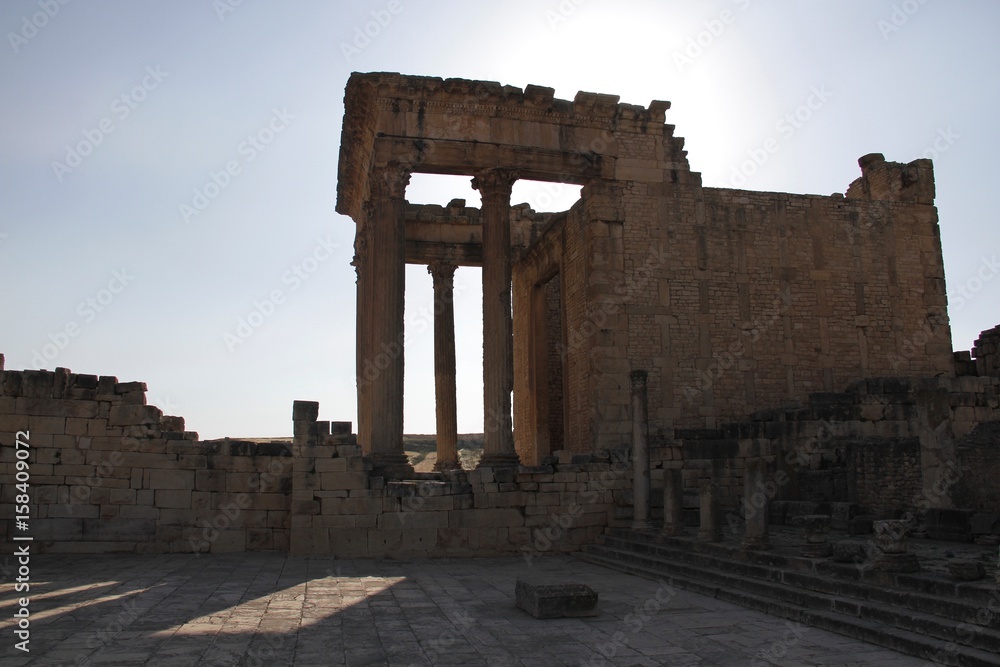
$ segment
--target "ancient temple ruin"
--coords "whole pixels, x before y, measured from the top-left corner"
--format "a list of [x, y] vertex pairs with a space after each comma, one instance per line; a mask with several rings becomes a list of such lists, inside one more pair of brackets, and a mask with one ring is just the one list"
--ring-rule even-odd
[[[860, 158], [861, 176], [842, 195], [796, 195], [704, 187], [687, 162], [684, 142], [664, 120], [670, 102], [654, 101], [647, 107], [620, 103], [617, 96], [580, 92], [573, 101], [556, 99], [551, 88], [382, 74], [354, 74], [347, 85], [336, 209], [357, 223], [359, 443], [375, 462], [402, 466], [403, 263], [428, 264], [437, 290], [447, 290], [454, 265], [483, 267], [485, 465], [538, 464], [557, 449], [581, 454], [630, 444], [629, 372], [648, 370], [649, 426], [655, 444], [671, 442], [676, 429], [715, 428], [763, 409], [799, 403], [814, 393], [839, 391], [863, 378], [954, 376], [932, 162], [892, 163], [875, 153]], [[420, 206], [404, 201], [409, 173], [468, 175], [482, 195], [482, 208]], [[518, 178], [583, 185], [580, 199], [569, 211], [539, 215], [510, 203], [511, 186]], [[440, 429], [446, 444], [454, 439], [454, 335], [446, 323], [434, 329]]]

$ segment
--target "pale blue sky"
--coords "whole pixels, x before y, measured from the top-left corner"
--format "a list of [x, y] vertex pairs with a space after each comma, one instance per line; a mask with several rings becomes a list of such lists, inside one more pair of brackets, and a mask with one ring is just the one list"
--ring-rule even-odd
[[[620, 95], [623, 102], [673, 101], [666, 118], [687, 141], [691, 168], [702, 172], [705, 185], [822, 194], [842, 192], [859, 173], [856, 158], [873, 151], [902, 162], [933, 152], [955, 347], [968, 350], [979, 331], [1000, 323], [1000, 278], [990, 263], [1000, 252], [995, 206], [1000, 88], [1000, 2], [928, 0], [649, 2], [610, 0], [294, 2], [256, 0], [112, 1], [9, 0], [0, 5], [0, 129], [0, 347], [9, 369], [60, 367], [148, 382], [150, 402], [182, 416], [204, 437], [288, 435], [292, 400], [319, 400], [323, 419], [355, 420], [353, 222], [334, 212], [343, 91], [350, 71], [387, 71], [549, 86], [570, 100], [579, 89]], [[432, 288], [424, 267], [408, 268], [406, 431], [433, 432], [434, 418], [429, 308]], [[481, 320], [477, 270], [458, 271], [459, 428], [464, 432], [482, 429]], [[479, 202], [467, 179], [415, 176], [407, 193], [409, 201], [442, 204], [456, 196]], [[546, 189], [519, 182], [513, 198], [550, 211], [569, 207], [576, 193], [564, 186], [553, 201]], [[777, 147], [750, 176], [739, 168], [766, 144]], [[244, 342], [233, 344], [241, 318], [260, 324]], [[810, 101], [814, 108], [793, 124], [781, 120]], [[264, 303], [277, 289], [280, 297], [273, 308]], [[79, 161], [66, 151], [82, 146]]]

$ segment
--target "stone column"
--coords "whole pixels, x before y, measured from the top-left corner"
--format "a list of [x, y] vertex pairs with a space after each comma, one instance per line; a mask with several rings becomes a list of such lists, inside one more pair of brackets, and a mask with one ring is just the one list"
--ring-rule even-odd
[[722, 541], [722, 535], [719, 511], [719, 490], [713, 478], [699, 479], [700, 521], [700, 526], [697, 537], [699, 541], [710, 542], [718, 542]]
[[758, 458], [746, 459], [744, 473], [744, 495], [743, 499], [745, 519], [745, 533], [742, 548], [765, 550], [770, 548], [768, 522], [768, 498], [766, 493], [765, 478], [766, 464], [763, 459]]
[[630, 373], [631, 389], [632, 424], [633, 495], [633, 521], [632, 528], [638, 530], [646, 530], [651, 528], [649, 517], [650, 486], [647, 405], [647, 371], [635, 370]]
[[453, 281], [456, 265], [436, 260], [427, 267], [433, 279], [434, 299], [434, 359], [436, 402], [436, 456], [435, 470], [458, 469], [457, 448], [456, 362], [453, 292]]
[[685, 530], [683, 523], [683, 491], [682, 470], [677, 468], [664, 469], [664, 517], [663, 536], [676, 536], [684, 534]]
[[517, 466], [520, 462], [514, 446], [511, 411], [511, 394], [513, 386], [513, 343], [511, 297], [510, 196], [516, 173], [507, 169], [496, 168], [480, 172], [472, 181], [473, 187], [480, 191], [482, 200], [481, 217], [483, 228], [483, 266], [484, 390], [484, 449], [479, 467]]
[[362, 443], [362, 451], [369, 455], [377, 471], [390, 477], [398, 477], [412, 472], [403, 449], [403, 409], [405, 249], [404, 194], [411, 174], [400, 165], [392, 163], [373, 169], [370, 180], [370, 216], [365, 259], [361, 268], [365, 278], [365, 303], [358, 303], [359, 316], [368, 331], [364, 336], [363, 351], [365, 355], [362, 369], [359, 373], [367, 384], [364, 408], [367, 414], [358, 417], [369, 422], [367, 428], [359, 429], [369, 441]]

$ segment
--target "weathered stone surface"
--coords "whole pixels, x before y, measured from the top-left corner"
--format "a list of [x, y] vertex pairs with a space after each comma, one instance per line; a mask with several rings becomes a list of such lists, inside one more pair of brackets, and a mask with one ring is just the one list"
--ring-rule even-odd
[[545, 619], [571, 617], [588, 617], [597, 615], [598, 594], [586, 585], [570, 583], [546, 583], [518, 578], [516, 582], [515, 597], [517, 607], [525, 611], [536, 618]]
[[925, 519], [927, 536], [932, 539], [966, 542], [970, 540], [972, 535], [970, 521], [974, 513], [972, 510], [931, 508], [926, 512]]
[[950, 561], [948, 565], [949, 572], [953, 578], [959, 581], [977, 581], [985, 578], [985, 569], [981, 562], [975, 561]]

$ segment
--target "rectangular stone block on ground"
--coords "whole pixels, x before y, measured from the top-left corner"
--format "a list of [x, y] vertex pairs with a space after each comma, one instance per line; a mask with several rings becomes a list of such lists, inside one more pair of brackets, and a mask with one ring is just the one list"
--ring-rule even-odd
[[546, 583], [518, 578], [516, 582], [515, 597], [517, 607], [540, 619], [597, 616], [598, 594], [586, 585], [571, 583]]

